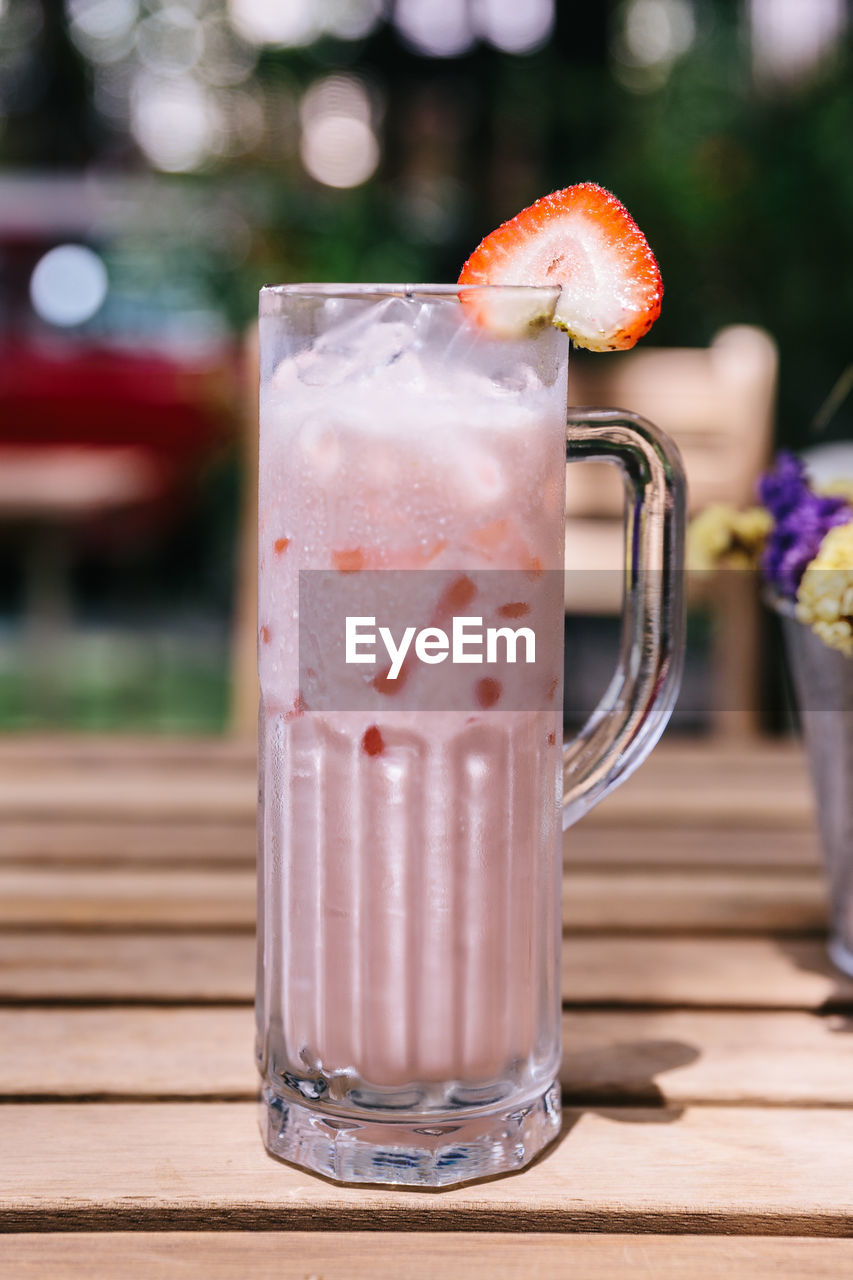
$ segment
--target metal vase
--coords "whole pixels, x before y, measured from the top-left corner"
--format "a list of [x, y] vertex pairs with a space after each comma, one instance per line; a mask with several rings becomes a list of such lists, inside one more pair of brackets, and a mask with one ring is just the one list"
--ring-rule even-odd
[[843, 972], [853, 977], [853, 659], [826, 645], [809, 627], [795, 620], [793, 605], [786, 601], [774, 601], [774, 606], [781, 617], [786, 650], [796, 696], [815, 795], [829, 891], [830, 919], [829, 955], [832, 961]]

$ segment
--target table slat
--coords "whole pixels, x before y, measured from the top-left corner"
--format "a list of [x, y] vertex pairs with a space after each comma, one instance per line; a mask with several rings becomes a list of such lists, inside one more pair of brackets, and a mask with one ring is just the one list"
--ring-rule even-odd
[[[11, 818], [0, 818], [0, 866], [73, 866], [126, 867], [136, 865], [182, 867], [255, 866], [256, 826], [253, 812], [241, 820], [224, 823], [195, 816], [190, 820], [172, 821], [137, 817], [131, 821], [96, 816]], [[607, 868], [690, 868], [694, 870], [815, 868], [821, 865], [818, 837], [814, 828], [769, 827], [758, 837], [755, 828], [731, 826], [724, 829], [662, 824], [633, 827], [628, 821], [600, 827], [585, 820], [565, 834], [564, 857], [568, 867], [595, 871]]]
[[[604, 1104], [853, 1105], [853, 1021], [840, 1015], [825, 1017], [796, 1013], [677, 1011], [570, 1011], [563, 1013], [563, 1090], [567, 1101]], [[0, 1099], [54, 1099], [125, 1097], [251, 1099], [257, 1092], [257, 1078], [252, 1052], [254, 1021], [251, 1008], [62, 1008], [0, 1009]]]
[[562, 952], [562, 999], [570, 1004], [629, 1005], [699, 1008], [704, 1007], [824, 1010], [853, 1006], [853, 980], [839, 973], [828, 961], [824, 940], [776, 937], [712, 938], [699, 936], [635, 937], [602, 934], [564, 937]]
[[336, 1186], [266, 1157], [260, 1142], [254, 1103], [9, 1104], [0, 1108], [0, 1148], [16, 1155], [0, 1164], [0, 1225], [8, 1230], [254, 1227], [324, 1230], [359, 1229], [688, 1231], [726, 1233], [848, 1235], [853, 1231], [849, 1174], [853, 1152], [853, 1110], [753, 1108], [623, 1109], [567, 1112], [562, 1140], [518, 1178], [498, 1179], [436, 1193]]
[[[15, 737], [0, 745], [0, 820], [151, 820], [217, 820], [237, 823], [250, 821], [256, 801], [255, 754], [216, 743], [180, 744], [131, 742], [93, 749], [81, 741], [29, 749]], [[689, 826], [721, 831], [732, 827], [810, 830], [813, 826], [813, 800], [800, 749], [795, 744], [728, 749], [717, 743], [672, 743], [659, 746], [637, 774], [593, 810], [583, 822], [595, 827]]]
[[169, 1280], [173, 1277], [199, 1276], [207, 1280], [234, 1280], [234, 1276], [251, 1276], [253, 1280], [401, 1280], [401, 1257], [405, 1257], [405, 1280], [435, 1280], [436, 1275], [463, 1276], [468, 1280], [564, 1280], [569, 1275], [598, 1280], [634, 1275], [670, 1280], [725, 1280], [735, 1274], [742, 1280], [802, 1280], [802, 1276], [831, 1280], [853, 1272], [853, 1240], [849, 1239], [606, 1234], [410, 1232], [403, 1235], [386, 1232], [143, 1232], [93, 1232], [5, 1235], [1, 1247], [10, 1274], [21, 1280], [50, 1276], [52, 1280], [78, 1280], [82, 1274], [94, 1280]]
[[124, 927], [175, 928], [190, 931], [194, 928], [235, 928], [245, 931], [254, 931], [256, 908], [255, 874], [248, 869], [202, 869], [176, 870], [164, 868], [102, 869], [41, 868], [26, 870], [0, 869], [0, 925], [52, 928], [120, 928]]
[[136, 865], [162, 867], [201, 866], [214, 868], [224, 865], [254, 867], [256, 851], [256, 825], [252, 814], [242, 821], [226, 823], [195, 818], [189, 822], [158, 820], [155, 816], [126, 821], [120, 819], [62, 818], [0, 819], [0, 867], [18, 866], [58, 869], [68, 866], [125, 867]]
[[257, 784], [254, 771], [225, 769], [220, 770], [198, 769], [190, 771], [159, 769], [154, 774], [121, 766], [113, 770], [55, 771], [34, 772], [20, 776], [6, 770], [0, 772], [0, 821], [43, 820], [49, 815], [53, 820], [78, 820], [95, 816], [106, 819], [190, 821], [197, 818], [222, 822], [243, 822], [253, 813], [257, 798]]
[[[605, 933], [566, 937], [563, 944], [563, 996], [572, 1005], [629, 1005], [696, 1008], [709, 1007], [819, 1011], [853, 1009], [853, 981], [831, 968], [821, 939], [758, 937], [629, 936]], [[251, 1002], [254, 990], [254, 942], [249, 934], [207, 933], [46, 933], [9, 930], [0, 933], [0, 1002], [50, 1001], [160, 1003], [206, 1003]]]
[[249, 1002], [253, 998], [255, 953], [254, 939], [248, 934], [168, 934], [134, 933], [110, 934], [20, 932], [11, 930], [0, 932], [0, 1001], [115, 1001], [145, 1003], [164, 1001], [174, 1003]]
[[[137, 770], [149, 767], [173, 769], [185, 767], [195, 770], [217, 768], [255, 770], [257, 749], [255, 740], [234, 735], [175, 736], [170, 734], [127, 735], [119, 733], [81, 733], [72, 731], [43, 733], [16, 732], [0, 735], [0, 767], [6, 776], [12, 771], [20, 774], [31, 773], [44, 776], [53, 771], [94, 770], [116, 767]], [[789, 744], [784, 744], [783, 754], [793, 754]]]
[[[797, 933], [822, 930], [826, 921], [826, 896], [823, 878], [817, 869], [777, 869], [770, 879], [765, 870], [588, 871], [568, 868], [563, 883], [563, 924], [569, 930], [698, 930], [731, 932], [781, 931]], [[145, 868], [111, 869], [29, 868], [0, 868], [0, 926], [116, 928], [125, 927], [225, 928], [254, 929], [256, 905], [254, 870]]]
[[563, 845], [564, 861], [569, 868], [582, 867], [589, 869], [622, 868], [626, 870], [674, 868], [694, 870], [758, 870], [820, 868], [822, 864], [817, 830], [812, 826], [802, 828], [767, 824], [758, 834], [754, 826], [700, 827], [687, 822], [669, 825], [662, 821], [657, 824], [634, 825], [628, 815], [607, 825], [591, 822], [592, 814], [565, 833]]

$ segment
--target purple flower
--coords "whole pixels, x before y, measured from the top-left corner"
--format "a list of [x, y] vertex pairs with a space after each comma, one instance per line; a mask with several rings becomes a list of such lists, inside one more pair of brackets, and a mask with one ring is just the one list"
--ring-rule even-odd
[[782, 519], [799, 505], [806, 493], [810, 492], [805, 465], [798, 457], [787, 451], [780, 451], [776, 459], [774, 468], [763, 475], [758, 482], [758, 492], [760, 500], [776, 521]]
[[782, 452], [778, 456], [774, 469], [763, 476], [759, 483], [759, 498], [773, 517], [774, 523], [763, 553], [761, 567], [768, 582], [785, 596], [794, 599], [802, 576], [809, 562], [817, 555], [821, 542], [829, 529], [853, 519], [853, 512], [845, 499], [839, 496], [819, 495], [811, 489], [803, 462], [790, 453]]

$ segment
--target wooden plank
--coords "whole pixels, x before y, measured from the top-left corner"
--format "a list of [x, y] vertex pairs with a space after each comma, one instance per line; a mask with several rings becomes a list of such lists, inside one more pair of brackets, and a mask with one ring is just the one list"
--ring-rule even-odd
[[821, 867], [822, 861], [818, 832], [812, 827], [765, 826], [759, 835], [754, 827], [705, 827], [688, 824], [633, 825], [629, 822], [602, 824], [585, 819], [565, 833], [563, 844], [564, 863], [570, 868], [600, 869], [617, 867], [626, 869], [674, 867], [700, 869], [796, 868]]
[[160, 867], [155, 869], [95, 869], [40, 868], [32, 870], [0, 869], [0, 925], [72, 928], [76, 927], [97, 928], [145, 927], [158, 928], [236, 928], [246, 931], [254, 931], [256, 906], [255, 876], [253, 871], [213, 869], [172, 870]]
[[190, 736], [69, 733], [13, 733], [0, 735], [0, 764], [5, 775], [10, 771], [39, 773], [51, 769], [73, 767], [107, 768], [152, 765], [156, 767], [214, 767], [255, 769], [257, 743], [237, 737]]
[[9, 1274], [23, 1280], [78, 1280], [83, 1273], [92, 1280], [157, 1280], [193, 1276], [211, 1280], [234, 1280], [234, 1276], [250, 1276], [255, 1280], [401, 1280], [434, 1280], [437, 1275], [479, 1280], [565, 1280], [568, 1275], [598, 1280], [635, 1275], [671, 1280], [718, 1280], [735, 1275], [744, 1280], [834, 1280], [853, 1272], [853, 1240], [803, 1237], [747, 1237], [524, 1232], [306, 1232], [148, 1232], [13, 1233], [3, 1237], [2, 1250]]
[[234, 1007], [125, 1008], [0, 1008], [0, 1099], [143, 1098], [255, 1098], [259, 1079], [254, 1059], [254, 1011], [249, 1005]]
[[253, 992], [255, 953], [254, 940], [250, 935], [232, 934], [49, 934], [8, 931], [0, 933], [0, 1001], [46, 1001], [151, 1003], [161, 1001], [171, 1003], [251, 1001]]
[[811, 829], [814, 824], [814, 804], [804, 759], [798, 745], [724, 746], [672, 738], [665, 746], [661, 743], [634, 776], [598, 806], [582, 821], [591, 825], [686, 825], [722, 830], [732, 826]]
[[[187, 821], [161, 821], [155, 817], [129, 820], [93, 817], [4, 819], [0, 824], [0, 865], [50, 866], [55, 865], [102, 866], [162, 865], [179, 866], [255, 866], [256, 822], [252, 813], [226, 824], [196, 816]], [[585, 820], [565, 834], [563, 849], [567, 867], [587, 870], [686, 867], [708, 870], [723, 869], [820, 867], [821, 859], [817, 832], [811, 828], [767, 827], [759, 838], [754, 827], [710, 829], [685, 825], [667, 826], [594, 825]]]
[[96, 815], [104, 819], [189, 821], [197, 819], [244, 823], [254, 811], [257, 798], [257, 785], [254, 772], [161, 769], [155, 774], [124, 768], [106, 776], [100, 767], [95, 771], [42, 771], [20, 776], [7, 772], [0, 774], [0, 821], [17, 821], [32, 818], [42, 822], [45, 818], [78, 820]]
[[196, 818], [189, 822], [167, 822], [154, 818], [136, 820], [77, 818], [34, 818], [0, 821], [0, 866], [54, 867], [63, 865], [109, 867], [165, 865], [172, 867], [199, 866], [255, 866], [256, 825], [253, 813], [244, 820], [225, 823]]
[[[79, 748], [74, 739], [61, 750], [0, 755], [0, 819], [9, 821], [57, 819], [149, 819], [249, 821], [256, 799], [253, 755], [227, 751], [216, 741], [185, 746], [177, 756], [165, 743], [159, 755], [157, 743], [102, 746], [99, 754]], [[813, 825], [813, 804], [805, 768], [798, 749], [788, 746], [729, 751], [690, 740], [658, 747], [636, 776], [603, 802], [583, 821], [596, 826], [687, 825], [719, 829], [735, 827], [809, 830]]]
[[[609, 1011], [564, 1012], [562, 1081], [565, 1099], [579, 1105], [853, 1105], [853, 1021], [838, 1014], [823, 1018], [797, 1012]], [[199, 1098], [253, 1098], [258, 1088], [253, 1056], [254, 1020], [251, 1008], [241, 1007], [0, 1009], [0, 1099]]]
[[773, 932], [798, 933], [823, 931], [827, 921], [826, 889], [818, 869], [777, 869], [769, 876], [766, 868], [755, 870], [625, 870], [616, 868], [594, 873], [569, 868], [563, 879], [563, 925], [570, 934], [586, 931], [699, 931], [728, 933]]
[[254, 1103], [11, 1104], [0, 1108], [0, 1147], [15, 1157], [0, 1164], [0, 1223], [6, 1230], [284, 1227], [295, 1230], [387, 1229], [400, 1230], [580, 1230], [837, 1235], [853, 1234], [849, 1178], [853, 1147], [853, 1110], [745, 1108], [629, 1109], [566, 1112], [562, 1139], [520, 1176], [434, 1192], [337, 1186], [267, 1157], [260, 1144]]
[[820, 1010], [843, 1009], [853, 1007], [853, 980], [839, 973], [828, 961], [823, 941], [816, 939], [757, 937], [708, 938], [704, 937], [631, 937], [601, 934], [596, 936], [563, 938], [563, 999], [570, 1004], [595, 1005], [651, 1005], [694, 1008], [709, 1007]]
[[735, 826], [760, 831], [785, 827], [806, 830], [814, 828], [814, 813], [812, 796], [806, 777], [801, 775], [751, 780], [748, 775], [729, 784], [722, 779], [702, 776], [699, 762], [689, 772], [673, 777], [664, 787], [628, 788], [632, 780], [610, 795], [584, 818], [585, 822], [601, 827], [676, 826], [702, 826], [721, 831]]
[[[730, 933], [766, 931], [797, 933], [822, 931], [827, 917], [824, 881], [817, 868], [761, 870], [614, 870], [606, 871], [568, 870], [563, 881], [563, 925], [568, 930], [684, 931], [700, 930]], [[249, 930], [254, 929], [256, 902], [254, 870], [211, 868], [40, 868], [0, 868], [0, 926], [51, 928], [227, 928]]]
[[[101, 767], [115, 765], [216, 765], [254, 769], [257, 744], [236, 735], [207, 736], [140, 735], [54, 732], [48, 733], [12, 732], [0, 736], [0, 763], [4, 771], [64, 767], [70, 762]], [[803, 771], [802, 746], [796, 737], [751, 739], [748, 743], [722, 741], [712, 736], [687, 736], [668, 729], [641, 771], [651, 782], [667, 778], [683, 768], [687, 755], [698, 761], [702, 771], [736, 777], [744, 766], [754, 774]]]
[[779, 1011], [636, 1010], [578, 1011], [564, 1011], [561, 1079], [566, 1100], [600, 1105], [661, 1103], [667, 1105], [853, 1105], [853, 1020], [843, 1015], [817, 1016]]
[[[566, 937], [563, 946], [563, 991], [566, 1002], [579, 1006], [629, 1006], [755, 1008], [822, 1011], [853, 1009], [853, 982], [830, 966], [821, 939], [746, 937], [628, 936], [604, 933]], [[10, 930], [0, 933], [0, 1001], [174, 1003], [251, 1001], [254, 987], [254, 942], [249, 935], [217, 933], [45, 933]]]

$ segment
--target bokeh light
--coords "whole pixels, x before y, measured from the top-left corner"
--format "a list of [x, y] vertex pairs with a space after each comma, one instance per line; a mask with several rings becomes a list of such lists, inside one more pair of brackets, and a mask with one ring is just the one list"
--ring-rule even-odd
[[53, 325], [67, 327], [78, 325], [92, 318], [102, 306], [108, 291], [108, 275], [102, 259], [90, 248], [76, 244], [64, 244], [51, 249], [37, 263], [32, 273], [29, 289], [33, 308], [41, 319]]
[[361, 80], [353, 76], [333, 75], [316, 82], [305, 92], [299, 111], [301, 128], [300, 157], [306, 170], [316, 181], [335, 188], [351, 188], [366, 182], [377, 168], [380, 156], [379, 142], [372, 124], [373, 109], [368, 91]]
[[665, 83], [674, 62], [691, 48], [696, 38], [696, 20], [692, 0], [625, 0], [613, 43], [614, 74], [625, 87], [636, 92], [649, 92], [660, 88]]
[[475, 33], [471, 23], [466, 0], [397, 0], [394, 11], [394, 22], [401, 35], [417, 52], [436, 57], [455, 57], [467, 52], [474, 43]]
[[71, 40], [84, 55], [96, 64], [111, 64], [127, 56], [133, 48], [135, 27], [139, 16], [138, 0], [65, 0]]
[[759, 79], [795, 81], [801, 79], [820, 63], [835, 46], [847, 22], [846, 0], [764, 0], [750, 0], [749, 10], [754, 68]]
[[141, 63], [154, 73], [165, 75], [180, 75], [192, 69], [198, 61], [203, 47], [203, 30], [200, 22], [190, 9], [181, 5], [167, 5], [144, 19], [139, 25], [136, 34], [136, 50]]
[[109, 39], [124, 35], [133, 28], [138, 16], [139, 9], [137, 0], [66, 0], [66, 11], [73, 30], [96, 39]]
[[233, 29], [245, 40], [253, 44], [283, 47], [302, 47], [312, 43], [325, 33], [343, 40], [359, 40], [370, 34], [384, 15], [385, 0], [228, 0], [228, 10]]
[[261, 45], [302, 46], [312, 43], [321, 33], [323, 25], [323, 6], [320, 0], [227, 0], [230, 19], [235, 31], [248, 42]]
[[257, 61], [257, 50], [237, 36], [224, 14], [210, 13], [202, 21], [203, 44], [199, 67], [199, 72], [207, 83], [217, 87], [230, 86], [243, 83], [251, 76]]
[[[356, 40], [365, 38], [373, 31], [382, 18], [385, 7], [385, 0], [326, 0], [325, 8], [324, 29], [330, 34], [344, 40]], [[319, 0], [315, 0], [319, 7]]]
[[695, 36], [695, 21], [692, 6], [687, 0], [632, 0], [625, 9], [624, 28], [625, 49], [637, 65], [652, 65], [671, 62], [689, 48]]
[[554, 0], [475, 0], [473, 11], [474, 23], [477, 33], [499, 49], [511, 53], [527, 53], [541, 46], [552, 33], [554, 21]]
[[224, 132], [220, 109], [212, 93], [191, 77], [165, 78], [142, 72], [134, 80], [131, 99], [131, 130], [139, 146], [153, 165], [166, 173], [196, 170], [217, 150], [219, 140]]
[[314, 82], [306, 91], [299, 106], [299, 117], [303, 128], [318, 118], [331, 115], [344, 115], [369, 123], [373, 113], [372, 103], [366, 86], [360, 78], [350, 75], [330, 75]]

